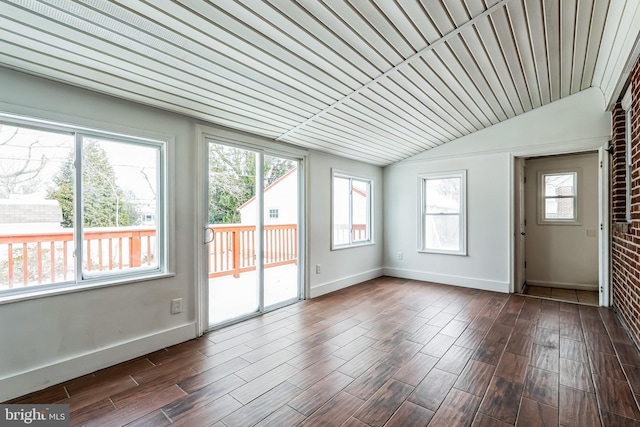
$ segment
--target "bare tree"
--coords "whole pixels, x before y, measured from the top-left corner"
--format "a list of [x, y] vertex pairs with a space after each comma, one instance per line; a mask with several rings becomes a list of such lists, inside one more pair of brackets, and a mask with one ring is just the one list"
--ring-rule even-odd
[[23, 142], [19, 145], [11, 145], [17, 138], [20, 128], [16, 128], [0, 125], [0, 147], [12, 147], [20, 152], [19, 156], [12, 156], [10, 159], [4, 158], [0, 162], [0, 198], [7, 198], [12, 194], [28, 194], [37, 191], [42, 184], [40, 175], [47, 163], [47, 158], [44, 154], [38, 159], [33, 155], [34, 148], [41, 146], [38, 135], [33, 140]]

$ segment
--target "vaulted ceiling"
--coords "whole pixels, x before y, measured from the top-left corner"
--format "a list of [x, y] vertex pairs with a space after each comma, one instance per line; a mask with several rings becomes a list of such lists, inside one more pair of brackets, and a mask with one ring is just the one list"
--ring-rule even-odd
[[393, 163], [593, 86], [602, 88], [605, 97], [613, 95], [620, 72], [620, 57], [631, 40], [636, 40], [640, 4], [635, 0], [177, 0], [0, 0], [0, 65], [55, 79], [285, 142], [379, 165]]

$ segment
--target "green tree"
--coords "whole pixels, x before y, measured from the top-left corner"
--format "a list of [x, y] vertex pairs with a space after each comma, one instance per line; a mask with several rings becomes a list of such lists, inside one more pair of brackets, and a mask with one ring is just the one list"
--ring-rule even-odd
[[[133, 225], [140, 216], [133, 202], [133, 195], [126, 192], [117, 185], [115, 172], [104, 149], [100, 145], [99, 141], [88, 139], [83, 143], [83, 173], [82, 178], [84, 227], [115, 227]], [[48, 191], [47, 198], [57, 200], [62, 210], [63, 219], [62, 223], [63, 227], [72, 227], [74, 222], [73, 211], [73, 183], [74, 177], [73, 154], [70, 154], [67, 159], [53, 179], [54, 187]]]
[[[239, 207], [255, 196], [256, 154], [250, 151], [215, 144], [211, 144], [209, 155], [209, 214], [209, 223], [221, 223], [228, 224], [241, 222]], [[277, 157], [265, 156], [264, 161], [264, 187], [266, 188], [290, 170], [295, 167], [295, 162]]]

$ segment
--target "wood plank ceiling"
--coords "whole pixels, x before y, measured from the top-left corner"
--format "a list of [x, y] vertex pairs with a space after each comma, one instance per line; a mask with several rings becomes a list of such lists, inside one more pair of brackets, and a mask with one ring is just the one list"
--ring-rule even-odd
[[382, 165], [393, 163], [593, 86], [600, 86], [610, 75], [611, 52], [619, 34], [638, 10], [638, 0], [296, 0], [0, 0], [0, 65], [51, 78], [304, 147]]

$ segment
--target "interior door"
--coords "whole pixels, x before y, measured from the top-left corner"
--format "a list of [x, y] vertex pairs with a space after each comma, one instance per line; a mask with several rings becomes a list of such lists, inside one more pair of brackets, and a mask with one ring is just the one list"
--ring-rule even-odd
[[209, 327], [216, 327], [233, 322], [298, 301], [300, 296], [299, 241], [299, 190], [300, 186], [299, 161], [208, 141], [207, 145], [208, 153], [208, 222], [206, 231], [208, 282], [208, 309]]

